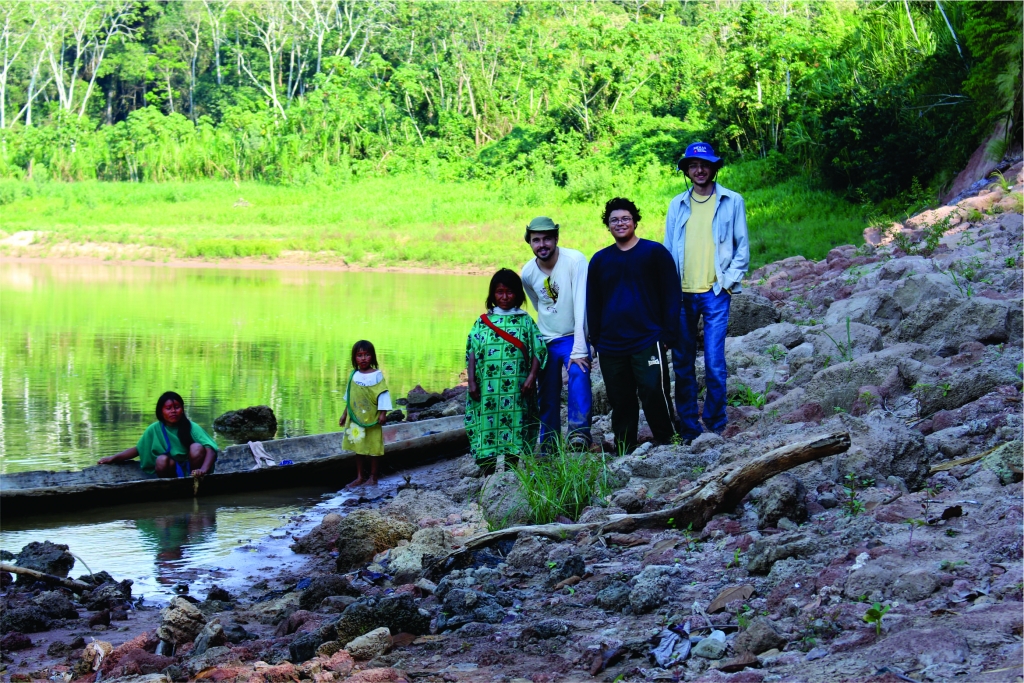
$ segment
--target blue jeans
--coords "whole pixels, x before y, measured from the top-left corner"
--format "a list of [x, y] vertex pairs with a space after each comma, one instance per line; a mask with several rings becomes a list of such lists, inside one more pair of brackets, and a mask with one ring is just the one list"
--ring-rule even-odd
[[560, 408], [562, 381], [562, 369], [568, 365], [568, 386], [567, 419], [570, 438], [576, 435], [584, 437], [589, 443], [591, 439], [591, 419], [592, 399], [590, 374], [575, 364], [569, 363], [574, 339], [571, 334], [547, 342], [548, 359], [539, 376], [539, 398], [541, 422], [541, 443], [547, 436], [561, 435]]
[[716, 296], [713, 289], [701, 294], [683, 293], [680, 317], [680, 329], [676, 345], [673, 349], [673, 365], [676, 379], [675, 396], [681, 436], [685, 439], [694, 439], [702, 433], [697, 406], [698, 391], [695, 367], [698, 320], [703, 315], [705, 382], [707, 390], [703, 407], [703, 424], [709, 431], [721, 431], [727, 425], [726, 402], [726, 385], [725, 340], [728, 323], [731, 295], [724, 290]]

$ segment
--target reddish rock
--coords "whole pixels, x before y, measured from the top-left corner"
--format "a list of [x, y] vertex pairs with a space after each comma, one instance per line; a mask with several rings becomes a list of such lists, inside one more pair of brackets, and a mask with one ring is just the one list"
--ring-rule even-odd
[[346, 683], [393, 683], [404, 679], [404, 675], [400, 672], [392, 668], [378, 668], [376, 669], [370, 669], [359, 672], [352, 676], [346, 679]]
[[251, 683], [255, 681], [261, 681], [267, 683], [286, 683], [299, 680], [298, 672], [293, 664], [286, 662], [282, 664], [258, 668], [253, 677], [249, 679]]
[[859, 629], [853, 632], [845, 634], [833, 642], [830, 647], [830, 653], [844, 652], [868, 645], [875, 641], [877, 636], [874, 629]]
[[30, 638], [26, 635], [16, 631], [5, 634], [0, 640], [0, 651], [7, 652], [30, 648], [33, 646]]
[[244, 680], [247, 675], [252, 673], [252, 669], [248, 667], [237, 667], [220, 666], [216, 667], [211, 667], [202, 671], [195, 675], [194, 680], [212, 681], [218, 683], [225, 681], [234, 681], [240, 678]]
[[318, 615], [306, 610], [298, 610], [290, 615], [287, 619], [282, 620], [278, 625], [275, 632], [275, 636], [283, 636], [292, 634], [299, 630], [304, 623], [312, 619], [319, 619]]
[[825, 418], [825, 414], [824, 410], [820, 404], [816, 402], [812, 402], [803, 405], [780, 418], [783, 423], [789, 423], [810, 422], [819, 423]]
[[105, 678], [158, 673], [175, 662], [175, 658], [153, 654], [141, 649], [134, 649], [129, 651], [120, 658], [114, 666], [108, 667], [106, 661], [102, 668]]
[[354, 661], [350, 654], [344, 650], [340, 650], [332, 655], [328, 660], [322, 662], [323, 668], [334, 672], [343, 676], [351, 672], [354, 666]]
[[742, 552], [746, 552], [755, 540], [748, 534], [741, 534], [730, 539], [726, 544], [724, 550], [733, 550], [738, 547]]

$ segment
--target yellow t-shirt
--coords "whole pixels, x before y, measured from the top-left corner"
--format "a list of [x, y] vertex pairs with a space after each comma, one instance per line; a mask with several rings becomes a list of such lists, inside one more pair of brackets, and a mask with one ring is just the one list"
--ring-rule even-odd
[[686, 224], [683, 269], [681, 281], [682, 291], [686, 293], [704, 293], [711, 289], [717, 278], [715, 267], [715, 246], [712, 229], [712, 225], [717, 198], [715, 193], [705, 201], [697, 201], [702, 196], [694, 193], [690, 202], [691, 214]]

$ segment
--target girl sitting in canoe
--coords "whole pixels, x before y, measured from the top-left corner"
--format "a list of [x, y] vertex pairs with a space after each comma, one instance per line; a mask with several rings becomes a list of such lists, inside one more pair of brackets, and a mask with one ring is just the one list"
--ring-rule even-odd
[[[370, 341], [360, 340], [354, 344], [351, 354], [353, 370], [349, 378], [345, 394], [346, 408], [339, 420], [339, 426], [344, 427], [351, 417], [351, 423], [345, 431], [342, 448], [356, 453], [357, 478], [346, 487], [353, 488], [366, 484], [377, 486], [379, 458], [384, 455], [384, 447], [382, 427], [385, 423], [387, 411], [392, 409], [390, 394], [385, 380], [379, 368], [374, 346]], [[367, 458], [369, 462], [369, 477], [366, 476]]]
[[511, 269], [500, 269], [492, 278], [486, 303], [489, 312], [477, 319], [470, 332], [467, 342], [468, 398], [466, 406], [466, 430], [477, 465], [486, 468], [493, 467], [499, 454], [513, 459], [535, 448], [539, 432], [539, 416], [537, 398], [534, 390], [538, 373], [547, 358], [547, 348], [533, 319], [520, 308], [526, 298], [520, 277]]
[[141, 469], [145, 472], [168, 478], [189, 476], [200, 477], [213, 471], [217, 452], [217, 444], [198, 424], [189, 420], [185, 414], [183, 400], [179, 394], [169, 391], [162, 394], [158, 400], [155, 411], [157, 420], [145, 430], [137, 445], [115, 455], [99, 459], [98, 464], [110, 464], [139, 457]]

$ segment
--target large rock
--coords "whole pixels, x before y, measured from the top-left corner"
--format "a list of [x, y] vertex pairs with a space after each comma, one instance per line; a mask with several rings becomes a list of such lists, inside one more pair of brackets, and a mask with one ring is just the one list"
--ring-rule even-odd
[[450, 513], [457, 512], [460, 508], [443, 492], [409, 488], [401, 491], [383, 508], [383, 512], [394, 517], [403, 519], [417, 525], [422, 519], [445, 519]]
[[276, 416], [271, 408], [265, 405], [259, 405], [224, 413], [214, 420], [213, 425], [215, 430], [237, 441], [264, 440], [272, 439], [275, 435], [278, 427]]
[[813, 345], [814, 354], [820, 358], [830, 357], [832, 363], [837, 363], [858, 358], [867, 354], [883, 350], [883, 345], [881, 332], [873, 326], [852, 322], [848, 326], [845, 322], [824, 328], [820, 334], [807, 335], [809, 340]]
[[408, 394], [406, 399], [409, 413], [421, 411], [442, 401], [442, 395], [435, 392], [428, 392], [421, 386], [417, 384]]
[[497, 473], [487, 478], [481, 490], [479, 503], [482, 509], [484, 519], [488, 520], [494, 528], [502, 528], [528, 522], [529, 510], [519, 482], [514, 473], [507, 470], [502, 473]]
[[353, 587], [347, 577], [327, 574], [329, 575], [315, 576], [303, 592], [299, 600], [299, 606], [305, 610], [311, 610], [319, 607], [325, 598], [332, 596], [360, 596], [359, 591]]
[[928, 449], [923, 435], [916, 430], [910, 429], [900, 420], [872, 413], [862, 418], [842, 414], [831, 419], [841, 424], [851, 435], [852, 447], [839, 457], [839, 468], [842, 475], [852, 473], [860, 478], [870, 477], [881, 483], [891, 476], [900, 477], [912, 491], [924, 484], [930, 466]]
[[771, 478], [760, 487], [756, 497], [755, 508], [758, 514], [758, 528], [775, 527], [782, 518], [788, 518], [791, 522], [801, 523], [807, 520], [807, 510], [805, 498], [807, 491], [800, 479], [789, 473], [783, 473]]
[[396, 583], [408, 583], [414, 581], [430, 559], [445, 556], [455, 545], [454, 538], [451, 533], [441, 528], [434, 527], [422, 529], [413, 534], [410, 544], [393, 549], [390, 554], [389, 571], [393, 575]]
[[998, 344], [1009, 340], [1008, 320], [1010, 315], [1010, 304], [1006, 301], [975, 297], [960, 301], [953, 306], [949, 300], [931, 300], [923, 303], [909, 316], [901, 322], [894, 335], [898, 341], [912, 341], [926, 345], [942, 356], [954, 355], [964, 343], [975, 341], [985, 344]]
[[735, 294], [731, 299], [727, 332], [727, 336], [738, 337], [780, 321], [781, 315], [769, 299], [758, 294], [750, 292]]
[[79, 615], [70, 599], [60, 591], [47, 591], [33, 598], [33, 602], [42, 609], [50, 618], [59, 619], [77, 619]]
[[392, 645], [392, 638], [389, 629], [384, 626], [373, 630], [366, 634], [358, 637], [347, 643], [344, 649], [356, 660], [370, 660], [387, 653]]
[[[411, 596], [403, 595], [398, 597], [364, 598], [346, 608], [339, 619], [329, 626], [321, 627], [321, 633], [326, 636], [334, 636], [331, 639], [346, 643], [377, 628], [386, 627], [393, 633], [406, 633], [421, 635], [429, 632], [431, 618], [420, 611]], [[331, 629], [335, 633], [326, 633]]]
[[131, 600], [133, 580], [128, 579], [118, 582], [111, 580], [99, 585], [96, 589], [83, 593], [80, 599], [85, 608], [91, 611], [114, 608], [120, 606]]
[[181, 597], [175, 597], [167, 608], [160, 611], [161, 623], [157, 630], [157, 635], [160, 639], [171, 643], [177, 646], [191, 642], [203, 629], [207, 620], [200, 610], [187, 600]]
[[454, 588], [445, 594], [441, 610], [437, 618], [437, 627], [439, 631], [458, 629], [468, 623], [475, 622], [496, 624], [501, 622], [505, 616], [505, 611], [494, 597], [486, 593], [470, 589]]
[[1022, 452], [1024, 452], [1024, 445], [1019, 439], [1000, 446], [982, 460], [982, 465], [996, 473], [1000, 481], [1004, 486], [1021, 480], [1021, 470]]
[[756, 617], [750, 623], [747, 629], [737, 636], [733, 642], [733, 649], [738, 653], [748, 652], [755, 655], [774, 648], [781, 650], [787, 643], [787, 639], [776, 631], [771, 621], [764, 617]]
[[418, 528], [409, 522], [372, 510], [356, 510], [339, 521], [337, 525], [337, 548], [339, 553], [336, 563], [339, 571], [344, 572], [359, 567], [369, 561], [377, 554], [397, 545], [400, 540], [409, 540]]
[[652, 611], [661, 605], [670, 595], [669, 587], [672, 577], [680, 575], [681, 571], [678, 567], [659, 565], [648, 565], [633, 580], [633, 587], [630, 593], [629, 601], [635, 613], [644, 613]]
[[[926, 273], [911, 276], [897, 281], [891, 294], [906, 315], [912, 312], [923, 302], [936, 301], [960, 297], [960, 293], [953, 283], [951, 278], [945, 275], [936, 273]], [[889, 263], [901, 261], [901, 259]]]
[[18, 632], [25, 633], [34, 633], [49, 630], [51, 622], [45, 611], [35, 605], [5, 610], [0, 617], [0, 633]]
[[891, 372], [895, 371], [908, 387], [916, 382], [921, 373], [921, 362], [933, 355], [927, 347], [918, 344], [904, 343], [858, 357], [852, 361], [832, 364], [816, 373], [803, 388], [806, 392], [805, 402], [816, 402], [822, 405], [828, 414], [835, 405], [848, 409], [857, 398], [857, 390], [864, 386], [885, 386]]
[[801, 532], [790, 533], [760, 538], [751, 545], [746, 554], [748, 571], [753, 574], [768, 574], [774, 564], [780, 560], [807, 556], [814, 553], [818, 546], [814, 539]]
[[[62, 544], [55, 544], [49, 541], [33, 542], [23, 547], [16, 557], [16, 564], [21, 567], [61, 577], [66, 577], [76, 561], [69, 551], [69, 546]], [[17, 583], [31, 583], [36, 580], [24, 575], [18, 575]]]
[[877, 289], [859, 293], [849, 298], [840, 300], [831, 304], [825, 316], [825, 324], [829, 326], [844, 324], [847, 318], [851, 321], [873, 326], [886, 333], [893, 329], [903, 319], [903, 312], [899, 304], [892, 295], [882, 290]]

